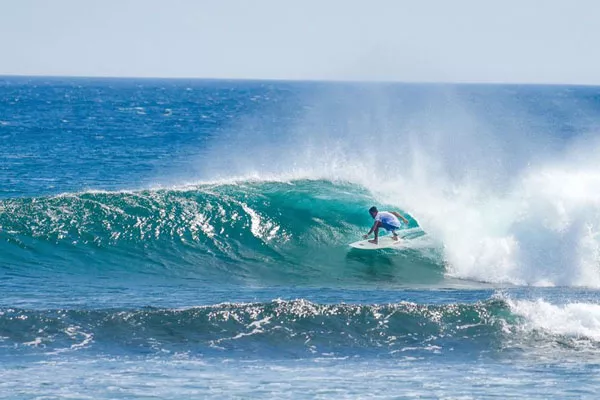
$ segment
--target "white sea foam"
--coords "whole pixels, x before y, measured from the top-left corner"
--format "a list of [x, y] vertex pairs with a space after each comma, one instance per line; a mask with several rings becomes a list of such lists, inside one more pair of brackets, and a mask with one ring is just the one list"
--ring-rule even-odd
[[410, 213], [442, 247], [448, 274], [455, 277], [488, 282], [543, 286], [583, 286], [600, 287], [600, 170], [594, 157], [600, 145], [583, 132], [575, 139], [563, 139], [560, 132], [538, 131], [534, 119], [545, 117], [518, 110], [503, 109], [506, 122], [499, 125], [481, 119], [447, 92], [448, 100], [442, 111], [429, 110], [406, 117], [395, 115], [388, 110], [380, 114], [353, 108], [351, 101], [335, 116], [308, 115], [298, 127], [275, 136], [252, 131], [255, 125], [249, 124], [213, 147], [206, 158], [219, 171], [209, 176], [234, 179], [269, 180], [323, 179], [356, 183], [370, 190], [381, 204], [392, 204]]
[[522, 328], [530, 330], [540, 330], [550, 334], [567, 336], [576, 338], [591, 339], [595, 341], [600, 341], [600, 304], [578, 302], [559, 305], [553, 304], [541, 299], [535, 301], [525, 300], [509, 300], [507, 301], [513, 313], [518, 315], [524, 317], [525, 321]]

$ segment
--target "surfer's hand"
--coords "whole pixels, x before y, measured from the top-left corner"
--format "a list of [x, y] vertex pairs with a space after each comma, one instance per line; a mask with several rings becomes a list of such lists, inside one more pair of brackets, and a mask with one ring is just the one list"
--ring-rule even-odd
[[363, 239], [367, 239], [368, 237], [368, 235], [363, 235]]

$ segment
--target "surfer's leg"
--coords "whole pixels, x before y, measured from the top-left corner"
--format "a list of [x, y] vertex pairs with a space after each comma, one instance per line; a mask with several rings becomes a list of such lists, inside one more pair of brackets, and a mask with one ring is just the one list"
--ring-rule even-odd
[[400, 227], [394, 225], [386, 224], [382, 224], [383, 228], [392, 233], [392, 238], [394, 241], [398, 241], [399, 239], [399, 237], [396, 231], [400, 229]]
[[400, 239], [399, 238], [396, 232], [399, 228], [399, 227], [385, 223], [381, 223], [380, 226], [386, 230], [388, 232], [392, 232], [392, 239], [396, 241]]

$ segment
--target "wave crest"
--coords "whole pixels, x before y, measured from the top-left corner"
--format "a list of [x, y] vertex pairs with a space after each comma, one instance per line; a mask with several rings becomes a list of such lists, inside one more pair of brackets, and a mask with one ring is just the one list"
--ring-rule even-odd
[[[15, 352], [100, 351], [117, 348], [132, 354], [143, 353], [167, 354], [184, 352], [194, 354], [221, 356], [234, 351], [269, 357], [354, 356], [414, 356], [424, 353], [462, 354], [519, 351], [526, 347], [541, 354], [551, 349], [559, 354], [561, 350], [600, 351], [597, 317], [599, 306], [591, 304], [553, 305], [543, 301], [511, 300], [498, 297], [475, 303], [424, 305], [407, 302], [380, 305], [318, 304], [302, 299], [286, 301], [278, 300], [262, 303], [227, 303], [182, 309], [96, 310], [32, 310], [10, 309], [0, 310], [3, 346], [13, 347]], [[551, 321], [559, 317], [560, 325]]]

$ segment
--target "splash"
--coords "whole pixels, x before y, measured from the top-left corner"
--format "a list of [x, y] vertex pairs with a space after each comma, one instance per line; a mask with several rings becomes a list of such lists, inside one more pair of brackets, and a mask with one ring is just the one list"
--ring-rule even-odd
[[576, 302], [564, 304], [553, 304], [541, 299], [535, 300], [514, 300], [506, 299], [508, 305], [513, 313], [523, 318], [520, 329], [526, 331], [535, 331], [541, 334], [559, 336], [582, 340], [582, 341], [589, 340], [597, 343], [600, 339], [600, 305], [594, 303]]
[[418, 90], [408, 85], [387, 87], [373, 85], [322, 90], [317, 97], [305, 101], [310, 105], [300, 123], [276, 132], [260, 118], [233, 128], [227, 139], [216, 139], [207, 157], [215, 171], [203, 164], [202, 170], [223, 176], [231, 175], [264, 178], [322, 179], [351, 182], [367, 188], [377, 202], [392, 204], [410, 212], [443, 249], [447, 272], [450, 276], [487, 282], [543, 286], [600, 286], [598, 263], [600, 254], [600, 171], [593, 161], [593, 155], [600, 148], [588, 131], [600, 118], [592, 104], [583, 102], [573, 88], [488, 87], [432, 86]]

